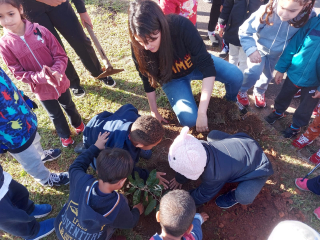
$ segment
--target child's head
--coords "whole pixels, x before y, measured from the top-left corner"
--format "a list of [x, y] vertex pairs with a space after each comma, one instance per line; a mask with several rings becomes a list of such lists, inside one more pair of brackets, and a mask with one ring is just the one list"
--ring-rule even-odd
[[134, 163], [128, 151], [123, 149], [115, 148], [108, 148], [101, 151], [97, 159], [97, 169], [98, 179], [106, 183], [113, 184], [120, 182], [119, 189], [122, 187], [126, 179], [132, 172]]
[[136, 147], [138, 147], [144, 150], [149, 150], [155, 146], [160, 142], [164, 135], [164, 130], [161, 123], [155, 118], [151, 116], [140, 116], [132, 125], [130, 135], [130, 140], [136, 143]]
[[188, 133], [189, 129], [188, 127], [184, 127], [181, 131], [180, 135], [176, 138], [170, 147], [168, 157], [169, 164], [172, 169], [179, 173], [183, 175], [187, 178], [193, 180], [197, 180], [203, 172], [206, 165], [207, 155], [205, 149], [200, 141]]
[[9, 31], [14, 32], [18, 28], [19, 28], [22, 23], [22, 19], [25, 19], [25, 16], [23, 12], [23, 8], [22, 4], [20, 0], [0, 0], [0, 25]]
[[[261, 16], [260, 21], [261, 23], [265, 23], [268, 25], [272, 25], [272, 22], [269, 22], [269, 18], [270, 18], [274, 11], [276, 11], [276, 14], [280, 17], [281, 21], [287, 21], [294, 27], [299, 28], [303, 26], [308, 20], [313, 7], [315, 2], [315, 0], [270, 0], [263, 15]], [[276, 5], [276, 9], [275, 9], [274, 1], [278, 1]]]
[[166, 194], [161, 198], [159, 210], [156, 216], [157, 220], [160, 224], [163, 232], [177, 238], [182, 236], [185, 232], [191, 232], [192, 228], [192, 222], [196, 212], [196, 208], [195, 203], [193, 199], [187, 191], [183, 190], [174, 190]]

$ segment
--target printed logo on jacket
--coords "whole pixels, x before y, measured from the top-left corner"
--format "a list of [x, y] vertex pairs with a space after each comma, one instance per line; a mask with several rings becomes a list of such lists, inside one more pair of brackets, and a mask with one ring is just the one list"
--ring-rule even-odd
[[180, 70], [185, 71], [187, 70], [193, 66], [193, 63], [192, 63], [190, 54], [187, 54], [182, 61], [180, 58], [178, 62], [177, 59], [173, 64], [172, 69], [175, 74], [178, 73], [179, 73], [182, 71]]

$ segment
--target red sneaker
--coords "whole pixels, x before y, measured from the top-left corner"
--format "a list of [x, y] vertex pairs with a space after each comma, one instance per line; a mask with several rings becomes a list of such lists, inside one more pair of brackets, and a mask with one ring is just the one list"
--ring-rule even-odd
[[309, 159], [312, 163], [316, 164], [316, 165], [320, 163], [320, 148], [317, 152], [312, 155]]
[[307, 186], [307, 183], [308, 179], [304, 179], [303, 181], [300, 181], [304, 178], [296, 178], [295, 180], [295, 184], [297, 187], [299, 189], [303, 191], [310, 191]]
[[250, 103], [248, 97], [247, 92], [241, 93], [243, 92], [239, 92], [237, 96], [237, 98], [238, 102], [242, 104], [242, 105], [246, 107], [247, 105], [248, 107]]
[[314, 210], [314, 213], [316, 217], [320, 220], [320, 207], [318, 207], [318, 208]]
[[266, 107], [265, 96], [265, 94], [254, 93], [255, 102], [255, 106], [259, 108], [263, 108]]
[[85, 126], [83, 122], [81, 122], [81, 125], [79, 127], [75, 128], [76, 133], [79, 134], [83, 132], [85, 128]]
[[67, 147], [75, 142], [74, 141], [71, 137], [68, 138], [60, 138], [61, 142], [63, 147]]
[[300, 88], [294, 96], [294, 98], [298, 98], [301, 97], [301, 90]]
[[318, 109], [319, 111], [320, 104], [316, 106], [313, 111], [313, 115], [316, 116], [318, 113]]
[[314, 141], [311, 141], [302, 134], [302, 135], [294, 140], [293, 140], [292, 144], [293, 146], [298, 148], [301, 149], [308, 145], [312, 143]]

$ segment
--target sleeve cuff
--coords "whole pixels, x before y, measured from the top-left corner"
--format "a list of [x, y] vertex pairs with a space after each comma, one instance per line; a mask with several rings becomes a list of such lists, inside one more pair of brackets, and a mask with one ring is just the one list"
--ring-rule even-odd
[[194, 217], [194, 218], [199, 220], [201, 224], [202, 225], [204, 221], [202, 217], [199, 213], [196, 213]]
[[90, 146], [88, 150], [89, 150], [97, 157], [99, 154], [101, 150], [98, 148], [94, 145], [94, 144]]
[[257, 49], [257, 47], [255, 46], [251, 47], [250, 48], [246, 50], [246, 54], [248, 58], [253, 52], [255, 52]]

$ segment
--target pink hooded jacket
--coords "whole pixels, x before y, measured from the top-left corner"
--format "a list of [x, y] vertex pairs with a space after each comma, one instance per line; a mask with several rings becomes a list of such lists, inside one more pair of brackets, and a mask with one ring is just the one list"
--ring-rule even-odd
[[[29, 84], [31, 91], [36, 94], [36, 97], [41, 101], [58, 99], [70, 86], [70, 80], [66, 77], [65, 72], [67, 66], [68, 58], [64, 50], [56, 39], [48, 29], [36, 23], [32, 23], [27, 20], [22, 20], [26, 22], [24, 40], [17, 35], [6, 31], [4, 35], [0, 40], [0, 52], [5, 63], [18, 81], [21, 81]], [[56, 71], [63, 75], [60, 86], [54, 87], [48, 83], [42, 70], [43, 65], [50, 67], [52, 71]]]

